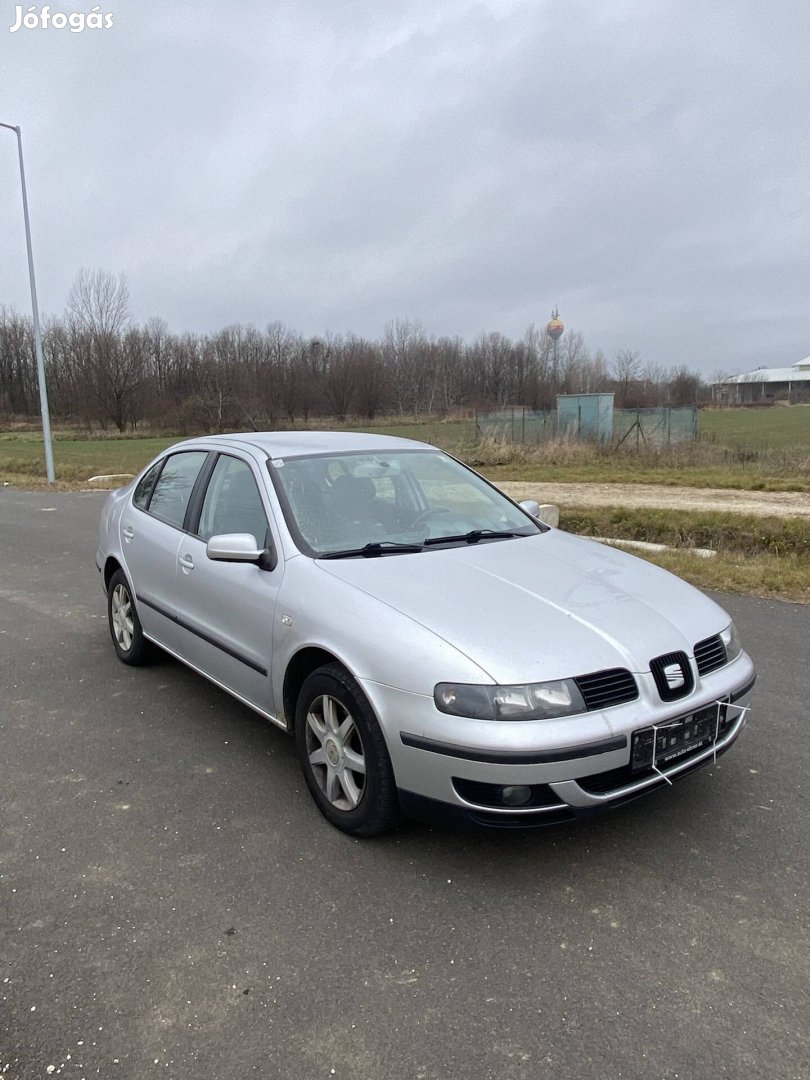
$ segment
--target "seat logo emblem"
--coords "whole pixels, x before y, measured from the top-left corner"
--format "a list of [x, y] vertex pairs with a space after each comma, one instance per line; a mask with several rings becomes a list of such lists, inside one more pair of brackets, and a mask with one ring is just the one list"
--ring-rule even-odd
[[685, 676], [680, 663], [674, 663], [665, 666], [663, 670], [669, 690], [674, 690], [682, 688], [686, 681]]

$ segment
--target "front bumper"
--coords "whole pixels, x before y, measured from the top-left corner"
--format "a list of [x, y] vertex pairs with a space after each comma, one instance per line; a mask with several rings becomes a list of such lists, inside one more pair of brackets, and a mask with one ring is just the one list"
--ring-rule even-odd
[[[687, 698], [666, 705], [654, 699], [654, 690], [640, 677], [641, 697], [628, 705], [565, 720], [536, 723], [521, 725], [462, 720], [468, 742], [460, 743], [451, 718], [439, 715], [431, 700], [371, 684], [363, 684], [385, 729], [403, 811], [409, 816], [503, 827], [528, 827], [561, 822], [624, 803], [671, 783], [710, 762], [730, 748], [744, 727], [755, 678], [751, 661], [744, 653], [736, 661], [705, 677]], [[653, 724], [662, 725], [706, 707], [719, 700], [731, 702], [728, 724], [713, 744], [688, 754], [660, 770], [631, 773], [630, 762], [633, 732]], [[504, 786], [529, 786], [533, 797], [526, 806], [504, 806], [492, 794]], [[424, 723], [413, 723], [422, 714]], [[490, 745], [482, 745], [486, 734]]]

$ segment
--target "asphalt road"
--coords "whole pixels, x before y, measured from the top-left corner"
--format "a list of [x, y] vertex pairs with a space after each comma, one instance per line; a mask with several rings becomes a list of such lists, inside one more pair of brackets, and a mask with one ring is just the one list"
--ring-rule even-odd
[[148, 669], [128, 670], [113, 656], [93, 555], [101, 493], [26, 494], [0, 490], [0, 1077], [140, 1078], [342, 1078], [352, 1080], [534, 1078], [810, 1078], [808, 918], [808, 679], [810, 608], [740, 597], [725, 599], [760, 670], [749, 728], [717, 767], [584, 826], [526, 832], [457, 834], [409, 823], [390, 837], [366, 843], [345, 837], [321, 820], [299, 777], [292, 740], [169, 658]]

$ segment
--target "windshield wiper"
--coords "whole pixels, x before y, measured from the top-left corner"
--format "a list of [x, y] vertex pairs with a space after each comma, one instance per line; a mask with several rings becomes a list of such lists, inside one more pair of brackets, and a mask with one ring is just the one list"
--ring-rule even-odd
[[408, 543], [399, 543], [391, 541], [369, 542], [360, 548], [342, 550], [331, 552], [319, 557], [325, 559], [332, 559], [356, 557], [378, 557], [388, 554], [420, 553], [423, 549], [422, 544]]
[[481, 539], [500, 538], [510, 538], [529, 535], [523, 532], [503, 530], [477, 529], [464, 534], [428, 538], [424, 540], [425, 546], [453, 542], [464, 542], [468, 544], [478, 543]]

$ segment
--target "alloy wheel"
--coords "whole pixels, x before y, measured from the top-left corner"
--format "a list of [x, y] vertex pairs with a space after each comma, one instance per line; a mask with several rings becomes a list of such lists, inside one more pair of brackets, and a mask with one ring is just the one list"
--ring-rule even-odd
[[363, 746], [357, 726], [349, 711], [340, 701], [329, 695], [320, 695], [311, 702], [306, 718], [306, 749], [313, 776], [329, 803], [338, 810], [351, 811], [358, 806], [364, 794], [366, 778], [366, 760]]
[[134, 625], [131, 598], [125, 586], [119, 583], [115, 587], [112, 594], [111, 617], [114, 635], [119, 648], [124, 652], [129, 652], [132, 646], [134, 634]]

